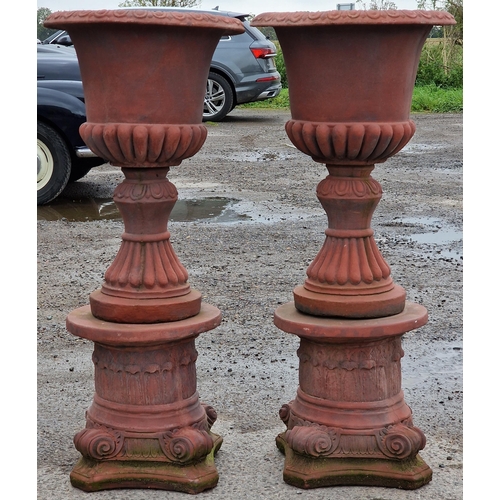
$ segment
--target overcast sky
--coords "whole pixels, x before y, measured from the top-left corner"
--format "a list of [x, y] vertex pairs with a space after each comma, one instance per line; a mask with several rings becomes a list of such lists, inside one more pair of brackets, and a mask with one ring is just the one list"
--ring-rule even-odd
[[[272, 11], [316, 11], [335, 10], [338, 3], [350, 3], [349, 1], [341, 0], [229, 0], [202, 0], [199, 8], [206, 9], [212, 9], [218, 5], [220, 10], [227, 10], [236, 12], [256, 14]], [[37, 0], [37, 8], [44, 7], [48, 8], [53, 12], [60, 10], [85, 10], [108, 9], [115, 9], [124, 0]], [[417, 9], [417, 0], [392, 0], [397, 5], [398, 9]], [[365, 4], [369, 4], [369, 0], [366, 0]], [[351, 0], [354, 4], [355, 0]]]

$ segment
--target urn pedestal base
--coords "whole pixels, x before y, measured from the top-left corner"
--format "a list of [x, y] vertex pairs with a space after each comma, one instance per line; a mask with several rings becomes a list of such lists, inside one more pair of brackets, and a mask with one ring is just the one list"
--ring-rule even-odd
[[196, 358], [195, 338], [201, 333], [217, 327], [221, 320], [221, 312], [215, 307], [202, 303], [199, 315], [182, 320], [164, 323], [136, 324], [108, 322], [94, 317], [89, 305], [70, 312], [66, 320], [68, 332], [94, 342], [93, 362], [95, 369], [95, 391], [92, 403], [86, 412], [86, 427], [74, 436], [74, 444], [82, 456], [70, 475], [72, 486], [85, 491], [95, 491], [119, 488], [151, 488], [196, 493], [217, 486], [218, 476], [213, 457], [222, 444], [222, 438], [210, 430], [218, 415], [213, 408], [200, 402], [196, 386]]
[[371, 486], [390, 487], [411, 490], [416, 489], [430, 482], [432, 478], [432, 470], [418, 455], [410, 459], [402, 460], [389, 460], [365, 458], [326, 458], [321, 459], [308, 457], [295, 452], [287, 443], [283, 432], [276, 437], [276, 445], [285, 456], [285, 463], [283, 475], [284, 481], [289, 484], [304, 489], [310, 489], [319, 487], [340, 486]]
[[192, 494], [196, 494], [208, 489], [214, 488], [218, 482], [219, 476], [214, 463], [214, 457], [222, 443], [222, 438], [216, 434], [210, 433], [215, 443], [211, 452], [201, 461], [188, 465], [180, 465], [151, 461], [100, 461], [81, 457], [70, 474], [70, 481], [73, 486], [87, 492], [124, 488], [157, 489], [183, 492]]
[[402, 313], [382, 318], [362, 319], [328, 318], [307, 315], [295, 309], [294, 302], [276, 308], [274, 322], [280, 330], [300, 336], [299, 359], [299, 385], [295, 399], [281, 408], [280, 417], [288, 429], [276, 438], [277, 447], [285, 454], [284, 481], [302, 488], [341, 485], [366, 485], [416, 489], [432, 479], [432, 471], [417, 453], [425, 447], [426, 439], [422, 431], [413, 425], [411, 410], [405, 402], [401, 384], [402, 335], [425, 324], [427, 320], [427, 311], [423, 306], [407, 302]]

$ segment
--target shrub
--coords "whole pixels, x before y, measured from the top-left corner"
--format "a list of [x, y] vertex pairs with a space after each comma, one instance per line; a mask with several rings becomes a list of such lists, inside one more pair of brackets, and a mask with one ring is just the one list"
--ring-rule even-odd
[[463, 51], [461, 46], [451, 46], [442, 41], [437, 43], [426, 43], [422, 51], [416, 78], [416, 86], [434, 85], [444, 88], [463, 88]]
[[276, 67], [281, 76], [281, 81], [283, 88], [288, 88], [286, 69], [283, 56], [283, 53], [281, 49], [277, 43], [276, 45], [277, 51], [277, 55], [275, 58]]

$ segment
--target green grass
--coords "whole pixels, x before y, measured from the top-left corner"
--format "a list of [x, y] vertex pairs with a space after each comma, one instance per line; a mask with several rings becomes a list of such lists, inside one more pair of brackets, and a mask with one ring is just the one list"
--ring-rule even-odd
[[[412, 102], [411, 112], [450, 113], [461, 113], [463, 110], [463, 89], [449, 89], [441, 88], [435, 85], [415, 86]], [[241, 105], [242, 108], [275, 109], [289, 109], [289, 98], [288, 89], [284, 88], [277, 98]]]
[[455, 88], [447, 89], [441, 88], [435, 85], [427, 85], [415, 87], [412, 100], [412, 105], [411, 112], [418, 112], [445, 113], [458, 113], [463, 112], [463, 88]]

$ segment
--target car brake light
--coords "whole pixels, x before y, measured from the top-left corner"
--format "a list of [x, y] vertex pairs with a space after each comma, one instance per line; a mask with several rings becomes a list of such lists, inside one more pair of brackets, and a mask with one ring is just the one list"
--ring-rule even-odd
[[250, 49], [253, 54], [255, 58], [263, 58], [263, 59], [271, 57], [275, 57], [277, 54], [270, 48], [250, 48]]

